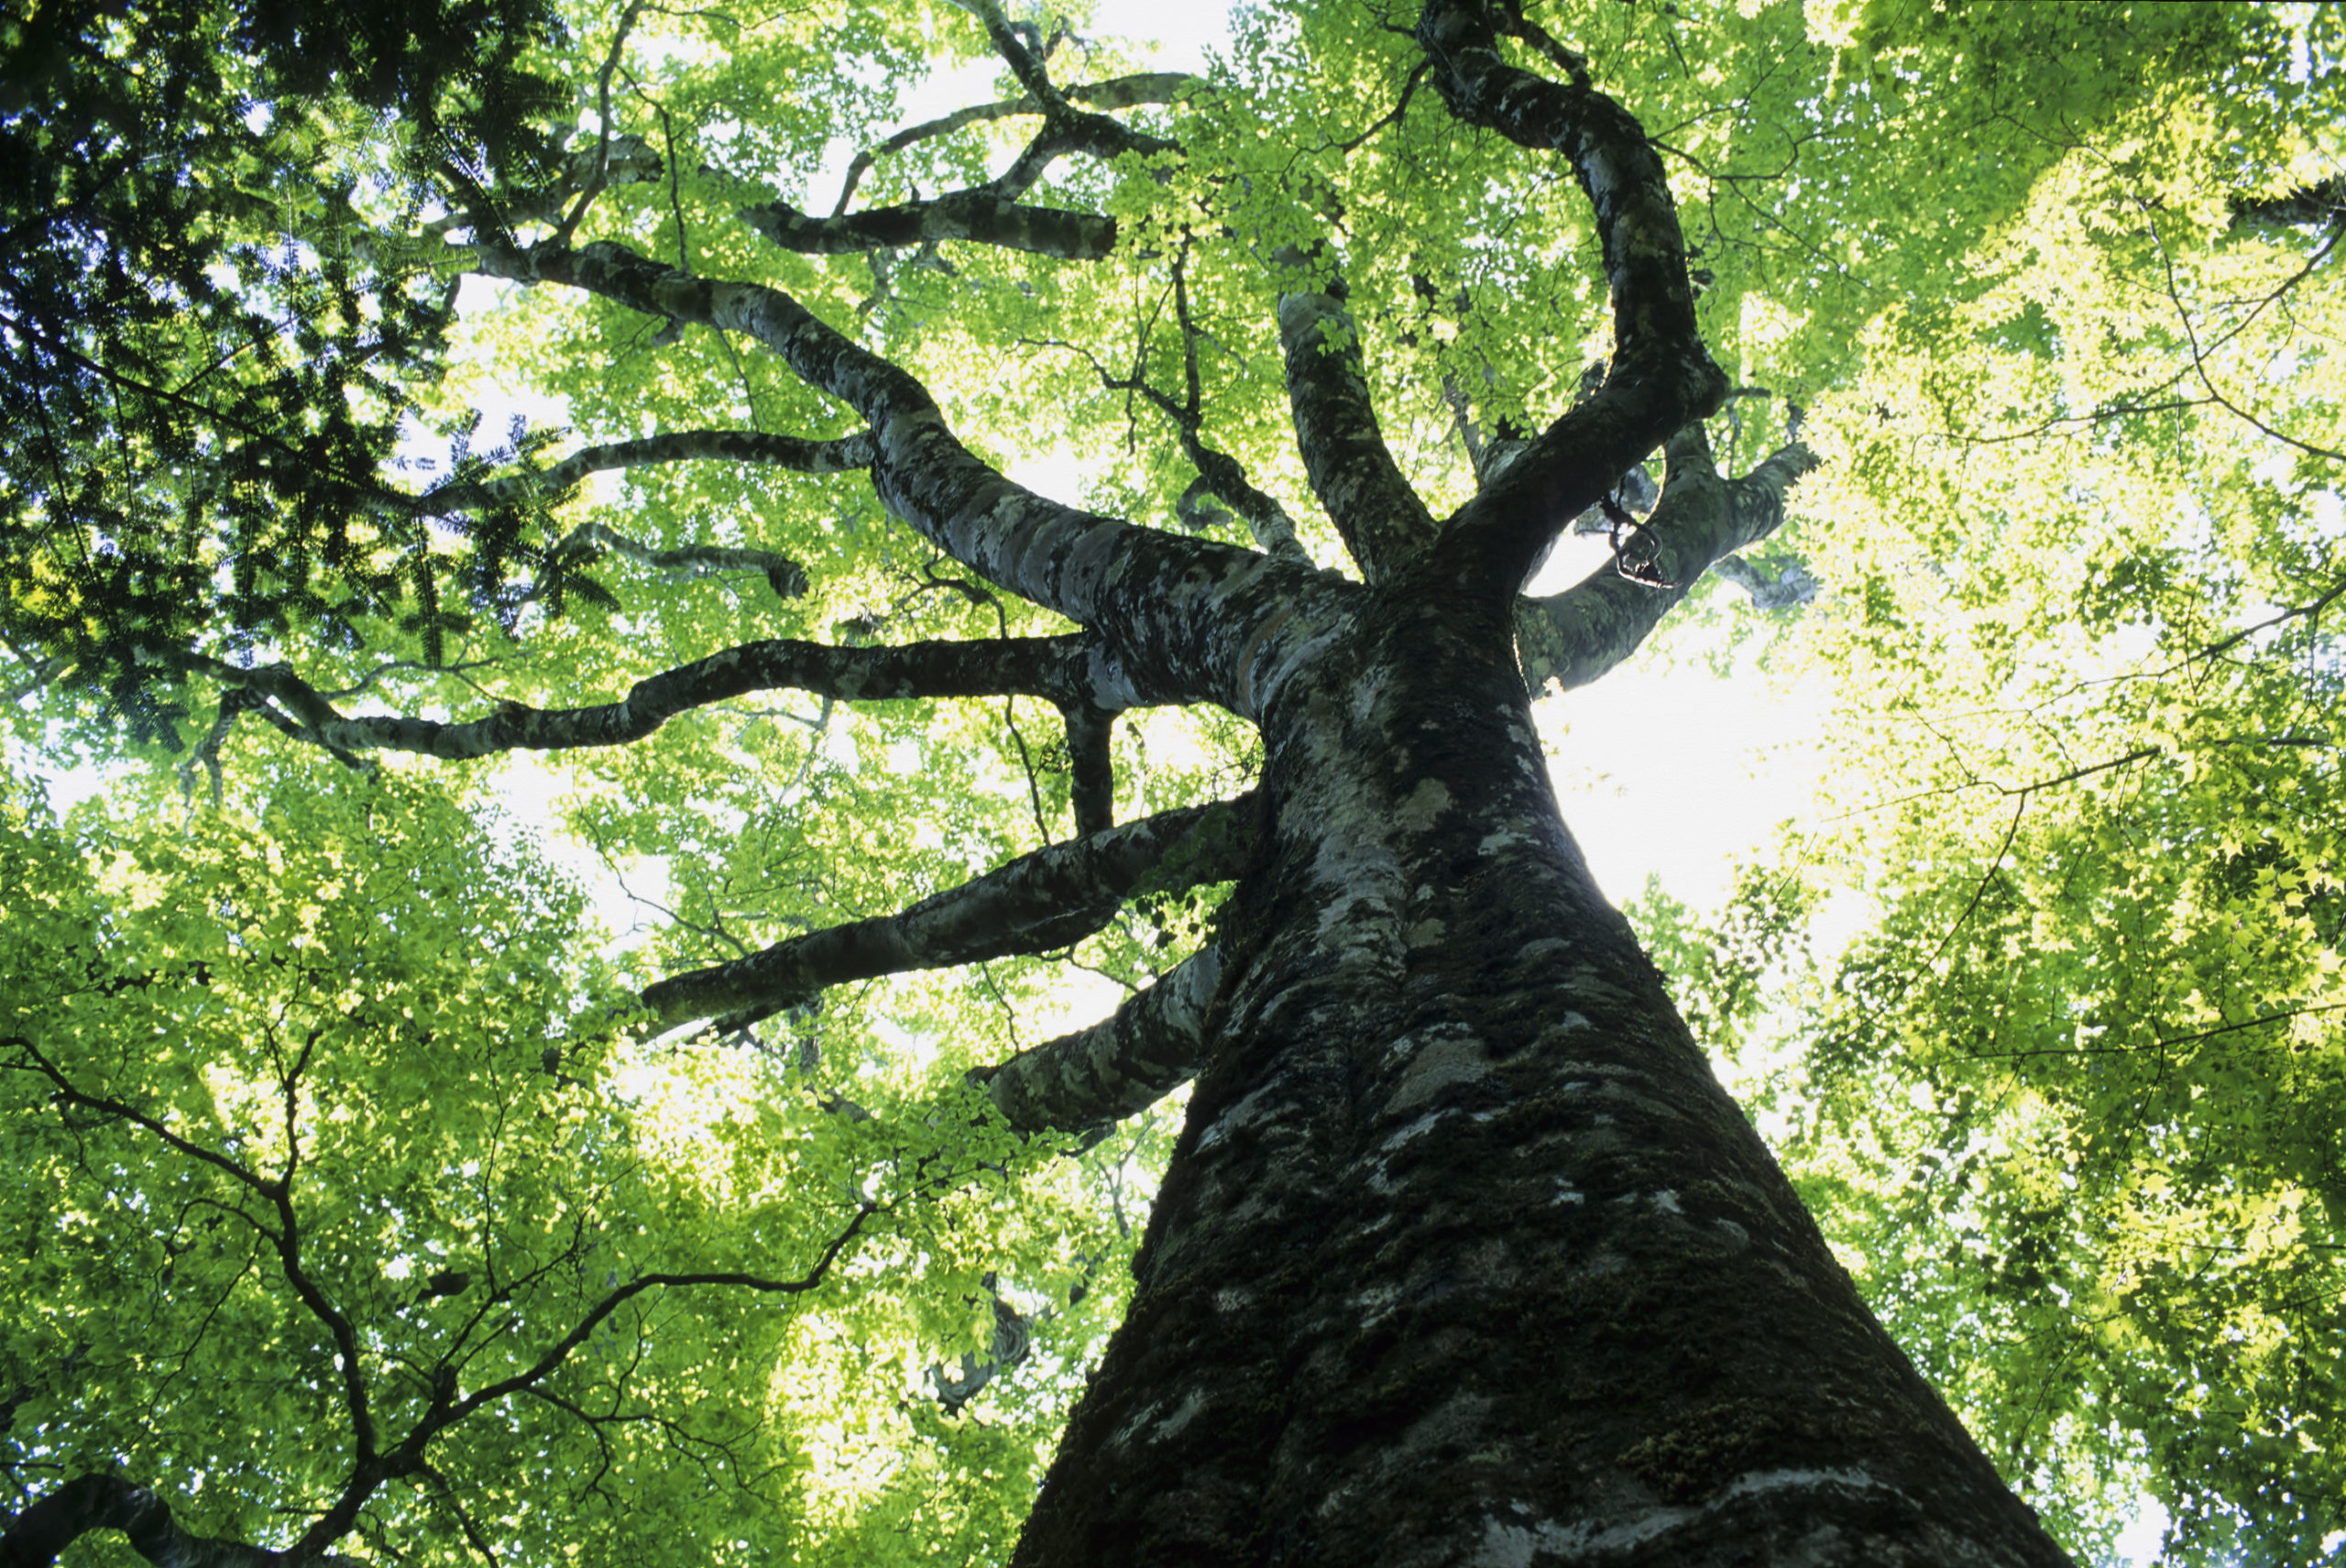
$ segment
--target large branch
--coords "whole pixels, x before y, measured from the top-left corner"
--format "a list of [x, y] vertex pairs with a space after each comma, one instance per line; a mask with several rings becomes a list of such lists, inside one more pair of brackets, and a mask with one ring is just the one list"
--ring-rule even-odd
[[1696, 421], [1677, 432], [1664, 446], [1669, 465], [1661, 499], [1616, 562], [1602, 567], [1571, 588], [1545, 598], [1518, 600], [1516, 614], [1518, 643], [1528, 682], [1536, 694], [1551, 682], [1563, 691], [1589, 684], [1630, 656], [1665, 615], [1713, 564], [1770, 533], [1781, 523], [1784, 493], [1799, 477], [1819, 466], [1814, 453], [1797, 441], [1781, 448], [1746, 477], [1730, 482], [1719, 477], [1703, 425]]
[[1357, 325], [1342, 303], [1341, 284], [1331, 283], [1330, 291], [1282, 293], [1277, 314], [1293, 421], [1310, 483], [1368, 584], [1387, 582], [1434, 541], [1439, 526], [1396, 465], [1381, 433], [1365, 378]]
[[625, 745], [648, 736], [678, 713], [766, 690], [787, 688], [851, 702], [1034, 694], [1058, 702], [1118, 708], [1149, 701], [1082, 637], [1069, 636], [978, 641], [934, 641], [891, 647], [849, 648], [780, 639], [743, 644], [639, 681], [619, 702], [544, 711], [509, 702], [483, 718], [453, 723], [407, 716], [348, 716], [282, 663], [247, 669], [192, 655], [182, 663], [229, 685], [268, 699], [306, 740], [343, 753], [389, 749], [459, 761], [515, 750], [545, 751]]
[[817, 218], [779, 201], [742, 210], [740, 215], [756, 232], [784, 248], [804, 254], [837, 255], [909, 247], [937, 240], [961, 240], [1075, 261], [1100, 260], [1113, 252], [1118, 230], [1114, 219], [1105, 214], [1019, 204], [1014, 198], [981, 188], [844, 214]]
[[809, 1000], [829, 986], [891, 974], [1046, 952], [1070, 945], [1105, 926], [1122, 902], [1158, 869], [1190, 884], [1234, 877], [1248, 845], [1249, 798], [1176, 810], [1046, 847], [891, 916], [859, 921], [789, 938], [748, 958], [663, 980], [646, 990], [642, 998], [658, 1029], [731, 1013], [766, 1014]]
[[1218, 542], [1187, 538], [1063, 506], [1018, 486], [970, 453], [952, 433], [928, 390], [910, 374], [838, 333], [778, 289], [693, 277], [611, 242], [578, 248], [475, 247], [481, 270], [524, 283], [550, 282], [581, 289], [649, 314], [742, 333], [779, 355], [804, 381], [854, 408], [876, 434], [873, 486], [889, 508], [956, 559], [998, 585], [1105, 636], [1133, 676], [1174, 699], [1203, 698], [1250, 715], [1342, 611], [1343, 597], [1304, 566]]
[[1077, 1135], [1136, 1113], [1196, 1075], [1204, 1063], [1206, 1014], [1219, 983], [1222, 965], [1218, 947], [1211, 943], [1147, 989], [1130, 998], [1106, 1021], [1030, 1048], [998, 1065], [971, 1072], [970, 1080], [982, 1086], [1013, 1127], [1027, 1133], [1054, 1129]]
[[1102, 831], [1113, 826], [1114, 784], [1113, 752], [1113, 711], [1085, 705], [1070, 705], [1062, 709], [1069, 760], [1070, 802], [1079, 835]]
[[308, 1554], [261, 1548], [241, 1541], [192, 1536], [175, 1519], [169, 1506], [153, 1492], [113, 1475], [88, 1474], [68, 1481], [16, 1516], [0, 1534], [0, 1568], [46, 1568], [85, 1534], [100, 1530], [122, 1530], [137, 1554], [159, 1568], [360, 1568], [359, 1560], [337, 1554]]
[[2334, 229], [2346, 225], [2346, 177], [2335, 177], [2319, 183], [2299, 186], [2279, 195], [2258, 197], [2235, 196], [2230, 204], [2234, 222], [2288, 226], [2324, 225]]
[[[1567, 158], [1593, 208], [1612, 300], [1615, 350], [1610, 375], [1598, 392], [1561, 418], [1444, 524], [1445, 554], [1458, 558], [1462, 587], [1476, 592], [1516, 592], [1555, 535], [1672, 432], [1716, 409], [1728, 384], [1700, 340], [1683, 237], [1662, 162], [1633, 115], [1591, 86], [1581, 65], [1523, 20], [1507, 0], [1429, 0], [1416, 30], [1442, 97], [1459, 121]], [[1507, 63], [1497, 47], [1501, 31], [1528, 38], [1565, 66], [1573, 79], [1560, 83]]]
[[588, 522], [573, 529], [548, 554], [564, 567], [589, 560], [606, 551], [678, 578], [751, 571], [763, 576], [777, 597], [786, 599], [803, 596], [809, 585], [804, 569], [796, 561], [778, 552], [754, 547], [689, 545], [665, 549], [648, 546], [598, 522]]
[[[697, 460], [723, 461], [773, 466], [814, 476], [869, 469], [874, 446], [868, 431], [833, 439], [812, 439], [733, 429], [699, 429], [586, 446], [543, 469], [477, 483], [445, 486], [420, 499], [422, 508], [458, 510], [509, 504], [536, 495], [560, 495], [590, 474]], [[600, 523], [588, 523], [575, 529], [549, 554], [568, 565], [605, 550], [666, 572], [694, 574], [751, 570], [765, 575], [777, 596], [790, 599], [805, 593], [808, 585], [803, 567], [781, 553], [759, 549], [698, 545], [660, 550], [634, 542]]]

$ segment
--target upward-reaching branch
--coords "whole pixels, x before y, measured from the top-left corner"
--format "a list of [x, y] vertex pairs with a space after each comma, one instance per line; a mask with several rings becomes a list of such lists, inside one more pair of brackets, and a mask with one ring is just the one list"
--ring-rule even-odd
[[[874, 147], [860, 151], [850, 164], [831, 216], [844, 214], [861, 180], [879, 159], [897, 153], [922, 141], [945, 136], [973, 124], [1045, 112], [1041, 101], [1032, 96], [972, 106], [901, 130]], [[1182, 93], [1203, 86], [1202, 79], [1178, 72], [1154, 72], [1130, 75], [1064, 89], [1066, 101], [1104, 110], [1174, 102]]]
[[[1201, 486], [1233, 508], [1261, 549], [1305, 565], [1311, 564], [1296, 534], [1295, 524], [1277, 499], [1253, 484], [1235, 457], [1209, 444], [1204, 439], [1201, 378], [1198, 355], [1199, 334], [1190, 313], [1187, 283], [1187, 242], [1174, 258], [1170, 269], [1178, 327], [1182, 334], [1185, 397], [1178, 400], [1149, 382], [1140, 366], [1128, 377], [1116, 377], [1092, 361], [1103, 385], [1111, 389], [1139, 393], [1172, 420], [1185, 455], [1198, 470]], [[1185, 506], [1195, 501], [1194, 493], [1177, 505], [1177, 512], [1194, 528], [1203, 526]]]
[[[1577, 60], [1523, 22], [1514, 0], [1429, 0], [1416, 33], [1434, 68], [1434, 84], [1456, 118], [1535, 149], [1566, 156], [1593, 207], [1612, 298], [1616, 350], [1609, 377], [1595, 394], [1560, 419], [1443, 525], [1446, 561], [1455, 560], [1457, 586], [1479, 593], [1515, 593], [1557, 532], [1606, 493], [1622, 475], [1675, 430], [1714, 410], [1728, 384], [1700, 340], [1681, 230], [1661, 161], [1634, 116], [1591, 85]], [[1498, 49], [1501, 34], [1526, 36], [1572, 78], [1561, 83], [1507, 63]]]
[[1142, 1111], [1199, 1072], [1206, 1052], [1205, 1017], [1220, 981], [1222, 963], [1219, 947], [1210, 943], [1151, 986], [1130, 998], [1107, 1020], [1024, 1051], [1008, 1060], [970, 1073], [970, 1081], [982, 1085], [1012, 1126], [1025, 1133], [1052, 1129], [1079, 1134]]
[[1148, 153], [1172, 149], [1176, 144], [1125, 126], [1103, 114], [1076, 109], [1070, 100], [1081, 98], [1116, 107], [1164, 100], [1189, 78], [1168, 75], [1130, 77], [1064, 93], [1051, 84], [1044, 67], [992, 5], [972, 5], [1029, 95], [1013, 104], [981, 106], [902, 132], [880, 149], [886, 152], [985, 118], [1038, 112], [1046, 123], [1010, 167], [986, 185], [852, 214], [846, 212], [849, 197], [872, 157], [864, 153], [851, 165], [836, 208], [827, 218], [806, 214], [779, 200], [743, 210], [741, 215], [756, 231], [785, 248], [807, 254], [847, 254], [959, 239], [1070, 260], [1100, 260], [1113, 250], [1118, 226], [1108, 214], [1018, 204], [1058, 157], [1080, 154], [1104, 160], [1128, 151]]
[[1366, 382], [1357, 325], [1343, 306], [1343, 284], [1331, 276], [1321, 289], [1282, 293], [1277, 313], [1288, 395], [1299, 449], [1311, 485], [1367, 583], [1387, 582], [1434, 541], [1438, 525], [1397, 466], [1382, 436]]
[[1079, 835], [1104, 830], [1113, 825], [1114, 773], [1112, 750], [1114, 713], [1089, 705], [1072, 704], [1062, 707], [1069, 759], [1070, 801]]
[[934, 399], [917, 378], [835, 331], [779, 289], [690, 276], [611, 242], [571, 249], [482, 245], [474, 251], [483, 272], [525, 283], [549, 282], [579, 288], [649, 314], [744, 333], [777, 354], [803, 380], [858, 411], [876, 437], [873, 486], [892, 511], [988, 580], [1102, 634], [1132, 678], [1171, 699], [1211, 700], [1242, 714], [1255, 712], [1302, 648], [1343, 612], [1341, 595], [1304, 567], [1228, 544], [1182, 537], [1066, 507], [1018, 486], [972, 455], [951, 432]]

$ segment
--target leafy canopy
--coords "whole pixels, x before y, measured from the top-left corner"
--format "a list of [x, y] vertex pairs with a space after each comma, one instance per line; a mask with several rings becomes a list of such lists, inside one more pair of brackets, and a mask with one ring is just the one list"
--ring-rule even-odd
[[[968, 9], [826, 3], [770, 14], [626, 7], [44, 7], [7, 26], [5, 353], [0, 630], [22, 672], [21, 744], [197, 742], [229, 786], [180, 830], [147, 785], [57, 822], [16, 786], [5, 840], [8, 1139], [35, 1180], [11, 1200], [5, 1463], [21, 1499], [63, 1476], [118, 1465], [206, 1534], [261, 1541], [352, 1497], [355, 1365], [383, 1454], [478, 1390], [522, 1377], [625, 1289], [538, 1378], [447, 1422], [352, 1508], [374, 1552], [982, 1558], [1009, 1539], [1080, 1366], [1113, 1317], [1153, 1124], [1060, 1164], [980, 1128], [957, 1078], [1037, 1038], [1048, 973], [1025, 957], [839, 994], [715, 1047], [652, 1053], [613, 1036], [609, 1008], [647, 979], [949, 890], [1080, 821], [1078, 761], [1042, 695], [867, 703], [760, 693], [681, 713], [650, 743], [568, 754], [561, 820], [673, 916], [618, 959], [599, 960], [558, 873], [478, 819], [469, 774], [335, 768], [237, 715], [315, 740], [270, 665], [352, 707], [452, 717], [616, 698], [630, 682], [761, 637], [849, 648], [1067, 630], [945, 559], [838, 469], [852, 422], [766, 353], [595, 298], [462, 276], [487, 243], [615, 239], [695, 277], [763, 280], [925, 378], [973, 446], [1107, 512], [1244, 541], [1265, 494], [1329, 562], [1281, 391], [1277, 297], [1337, 268], [1389, 444], [1431, 505], [1472, 493], [1477, 450], [1542, 426], [1610, 349], [1594, 233], [1577, 189], [1442, 113], [1399, 19], [1369, 5], [1287, 3], [1249, 11], [1211, 80], [1110, 90], [1146, 62], [1052, 13], [1031, 28], [1051, 80], [1127, 130], [1031, 170], [1029, 90]], [[1693, 246], [1706, 341], [1741, 389], [1711, 440], [1730, 472], [1798, 433], [1824, 460], [1765, 554], [1822, 585], [1788, 621], [1711, 592], [1683, 632], [1832, 683], [1835, 795], [1718, 917], [1646, 904], [1647, 930], [1719, 1047], [1738, 1049], [1815, 1203], [1880, 1310], [2070, 1541], [2104, 1540], [2146, 1486], [2199, 1561], [2336, 1554], [2340, 991], [2336, 463], [2337, 12], [2225, 5], [1947, 6], [1812, 3], [1554, 6], [1540, 16], [1663, 143]], [[1118, 819], [1228, 795], [1253, 767], [1252, 738], [1224, 715], [1130, 713], [1113, 741]], [[1084, 219], [1021, 247], [927, 234], [784, 243], [1030, 174], [1024, 204]], [[1109, 995], [1167, 971], [1205, 935], [1211, 893], [1135, 905], [1072, 950]], [[912, 136], [911, 86], [943, 71], [985, 79], [992, 110]], [[1837, 892], [1859, 899], [1865, 931], [1805, 970], [1796, 933]], [[727, 462], [593, 457], [657, 433], [720, 433]], [[484, 444], [475, 411], [521, 398], [541, 423]], [[1024, 1366], [951, 1398], [1027, 1334]]]

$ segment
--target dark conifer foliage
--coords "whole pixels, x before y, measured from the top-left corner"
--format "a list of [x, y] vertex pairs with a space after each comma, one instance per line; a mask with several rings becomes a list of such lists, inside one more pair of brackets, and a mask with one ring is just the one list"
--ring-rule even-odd
[[[546, 180], [569, 94], [531, 66], [532, 49], [560, 42], [562, 27], [541, 0], [226, 5], [194, 0], [86, 3], [40, 6], [0, 37], [0, 229], [9, 263], [0, 278], [0, 416], [12, 434], [0, 466], [0, 631], [22, 657], [99, 701], [139, 739], [176, 743], [178, 675], [200, 615], [218, 614], [235, 647], [256, 654], [281, 637], [292, 616], [353, 641], [352, 615], [403, 610], [435, 661], [441, 633], [498, 599], [525, 522], [512, 505], [463, 520], [471, 543], [454, 585], [428, 545], [433, 505], [386, 489], [378, 475], [414, 419], [406, 388], [441, 350], [455, 280], [373, 253], [360, 214], [413, 216], [433, 191]], [[323, 177], [327, 151], [366, 146], [378, 171], [362, 186]], [[462, 431], [444, 486], [478, 466]]]

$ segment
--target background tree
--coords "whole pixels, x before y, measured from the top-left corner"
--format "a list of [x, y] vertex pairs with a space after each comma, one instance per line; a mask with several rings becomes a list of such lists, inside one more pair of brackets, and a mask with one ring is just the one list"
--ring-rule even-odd
[[[2220, 110], [2180, 93], [2133, 140], [2079, 149], [2049, 172], [2007, 244], [1983, 253], [1978, 296], [1936, 321], [1913, 311], [1882, 324], [1865, 375], [1870, 415], [1810, 435], [1830, 458], [1804, 503], [1830, 510], [1847, 546], [1814, 562], [1825, 587], [1799, 629], [1772, 652], [1784, 669], [1831, 672], [1836, 749], [1858, 760], [1718, 923], [1654, 907], [1662, 963], [1684, 975], [1699, 1012], [1736, 1016], [1760, 1100], [1784, 1118], [1781, 1146], [1877, 1306], [2013, 1473], [2035, 1472], [2088, 1516], [2145, 1492], [2164, 1504], [2179, 1561], [2330, 1562], [2346, 1540], [2337, 1465], [2341, 1032], [2339, 649], [2329, 613], [2341, 594], [2337, 488], [2335, 190], [2317, 186], [2275, 201], [2223, 187]], [[1803, 959], [1784, 936], [1831, 896], [1876, 911], [1847, 949]], [[1909, 499], [1893, 528], [1867, 470], [1898, 475]]]
[[[1887, 513], [1898, 470], [1858, 460], [1877, 353], [1924, 305], [1961, 313], [1994, 289], [1981, 265], [2066, 169], [2198, 106], [2221, 159], [2152, 136], [2135, 162], [2161, 189], [2280, 195], [2320, 168], [2322, 36], [2255, 10], [2061, 7], [2064, 49], [1996, 14], [1600, 11], [1562, 18], [1442, 2], [1409, 19], [1331, 5], [1264, 11], [1213, 82], [1132, 74], [1103, 45], [986, 6], [765, 21], [625, 10], [577, 19], [571, 72], [591, 149], [561, 164], [460, 164], [430, 206], [305, 225], [391, 278], [495, 278], [448, 373], [329, 389], [378, 451], [407, 411], [463, 422], [470, 365], [563, 397], [585, 444], [564, 457], [516, 433], [507, 472], [466, 460], [427, 492], [339, 481], [283, 513], [291, 541], [363, 537], [374, 598], [311, 603], [301, 548], [258, 551], [227, 517], [93, 524], [65, 506], [93, 439], [11, 469], [9, 634], [51, 710], [217, 711], [198, 753], [217, 762], [240, 713], [339, 755], [578, 751], [569, 820], [616, 863], [658, 857], [675, 920], [643, 956], [667, 971], [641, 993], [661, 1025], [715, 1018], [756, 1074], [808, 1041], [858, 1083], [871, 1037], [816, 999], [890, 974], [975, 964], [968, 981], [876, 992], [898, 1052], [978, 1075], [1014, 1127], [1087, 1130], [1206, 1069], [1143, 1249], [1134, 1314], [1094, 1378], [1021, 1550], [1031, 1559], [1742, 1554], [2054, 1562], [2057, 1554], [1878, 1329], [1698, 1056], [1553, 817], [1525, 689], [1587, 682], [1625, 658], [1720, 556], [1769, 536], [1817, 451], [1789, 439], [1793, 393]], [[1110, 1019], [995, 1063], [1045, 953], [1063, 952], [1135, 992]], [[889, 82], [931, 58], [1005, 65], [993, 104], [900, 130]], [[1038, 445], [1087, 455], [1087, 511], [1043, 499], [988, 466]], [[1585, 518], [1618, 555], [1562, 594], [1518, 597], [1556, 536]], [[995, 1159], [951, 1101], [926, 1116], [934, 1183]], [[998, 1360], [1008, 1267], [942, 1275]], [[118, 604], [92, 586], [125, 547], [176, 568], [170, 594]], [[862, 148], [828, 216], [790, 203], [835, 140]], [[1796, 599], [1812, 569], [1782, 559], [1737, 574], [1757, 598]], [[609, 511], [552, 512], [586, 473], [623, 475]], [[484, 1505], [474, 1548], [504, 1550], [520, 1504]], [[355, 1417], [339, 1453], [354, 1486], [378, 1452]], [[2240, 415], [2220, 395], [2170, 410], [2181, 421]], [[1662, 158], [1698, 218], [1688, 243]]]
[[[1063, 1162], [1022, 1182], [1025, 1204], [996, 1201], [1003, 1173], [970, 1169], [981, 1145], [906, 1140], [890, 1084], [858, 1082], [877, 1114], [840, 1116], [804, 1070], [742, 1088], [740, 1064], [706, 1050], [663, 1061], [656, 1097], [602, 1034], [614, 977], [579, 946], [577, 893], [499, 823], [475, 821], [422, 778], [356, 786], [317, 776], [323, 759], [243, 756], [228, 799], [181, 828], [159, 791], [59, 823], [16, 798], [5, 843], [7, 1010], [0, 1027], [12, 1247], [0, 1365], [14, 1520], [5, 1538], [12, 1563], [126, 1543], [150, 1561], [276, 1562], [256, 1541], [342, 1561], [423, 1551], [522, 1561], [686, 1549], [696, 1558], [797, 1551], [870, 1562], [909, 1519], [935, 1550], [981, 1550], [1018, 1519], [989, 1469], [1031, 1466], [1053, 1422], [954, 1423], [903, 1401], [902, 1387], [968, 1329], [964, 1292], [989, 1266], [1061, 1281], [1059, 1310], [1035, 1323], [1030, 1349], [1079, 1358], [1113, 1321], [1063, 1298], [1129, 1245], [1113, 1224], [1113, 1158]], [[904, 1425], [943, 1462], [890, 1483], [855, 1519], [832, 1496]], [[816, 1305], [850, 1248], [866, 1277]]]

